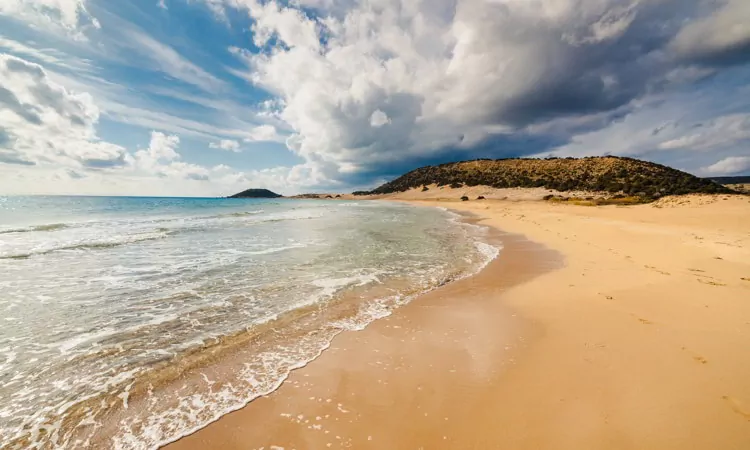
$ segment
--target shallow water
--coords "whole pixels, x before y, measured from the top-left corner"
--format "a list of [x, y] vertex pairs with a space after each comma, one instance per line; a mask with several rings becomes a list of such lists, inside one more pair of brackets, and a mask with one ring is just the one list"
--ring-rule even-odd
[[[148, 448], [169, 442], [276, 388], [291, 371], [315, 358], [339, 331], [360, 328], [422, 292], [479, 270], [498, 250], [481, 242], [483, 229], [458, 222], [455, 215], [444, 211], [379, 202], [99, 197], [0, 197], [0, 309], [3, 313], [0, 331], [0, 446], [54, 448], [90, 447], [93, 442], [120, 448]], [[191, 369], [207, 381], [178, 387], [154, 382], [167, 370], [183, 364], [233, 339], [244, 344], [242, 364], [226, 365], [219, 382]], [[132, 392], [144, 392], [137, 408], [127, 406]]]

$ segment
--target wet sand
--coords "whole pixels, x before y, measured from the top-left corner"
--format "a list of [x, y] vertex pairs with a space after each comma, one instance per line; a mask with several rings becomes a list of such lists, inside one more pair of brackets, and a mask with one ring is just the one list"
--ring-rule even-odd
[[[422, 204], [446, 206], [479, 214], [485, 224], [523, 235], [545, 247], [515, 236], [508, 237], [502, 256], [477, 276], [429, 293], [360, 332], [341, 333], [322, 356], [297, 372], [276, 392], [169, 446], [174, 449], [222, 448], [231, 449], [277, 448], [478, 449], [750, 449], [750, 199], [743, 197], [691, 197], [634, 207], [584, 207], [533, 202], [481, 201], [464, 202], [430, 201]], [[565, 267], [552, 271], [559, 254], [564, 255]]]
[[501, 255], [478, 274], [422, 295], [390, 316], [374, 322], [363, 331], [345, 332], [336, 337], [327, 351], [304, 368], [294, 372], [275, 393], [252, 402], [243, 409], [229, 414], [200, 431], [166, 447], [170, 449], [341, 448], [434, 448], [440, 446], [460, 446], [468, 439], [466, 422], [493, 402], [486, 394], [486, 387], [497, 384], [538, 330], [498, 301], [504, 291], [562, 265], [560, 255], [519, 236], [494, 232], [489, 240], [504, 245]]

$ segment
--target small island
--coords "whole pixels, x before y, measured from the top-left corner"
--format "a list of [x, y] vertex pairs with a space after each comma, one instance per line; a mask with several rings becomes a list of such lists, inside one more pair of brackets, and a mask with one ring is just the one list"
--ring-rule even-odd
[[228, 197], [229, 198], [279, 198], [283, 196], [273, 192], [267, 189], [248, 189], [246, 190]]

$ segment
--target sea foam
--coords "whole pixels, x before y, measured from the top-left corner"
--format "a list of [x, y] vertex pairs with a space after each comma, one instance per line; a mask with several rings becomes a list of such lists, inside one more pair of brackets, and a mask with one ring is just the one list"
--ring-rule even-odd
[[[0, 307], [7, 314], [0, 335], [0, 447], [17, 445], [20, 439], [39, 447], [76, 448], [82, 441], [117, 448], [155, 448], [191, 432], [279, 387], [291, 372], [316, 358], [339, 332], [363, 328], [429, 290], [477, 272], [496, 256], [500, 249], [482, 242], [482, 228], [466, 225], [454, 214], [434, 209], [376, 202], [230, 201], [215, 199], [58, 198], [14, 198], [15, 206], [2, 212], [11, 224], [0, 235], [0, 269], [2, 273]], [[164, 381], [178, 362], [186, 377], [197, 380], [187, 391]], [[222, 370], [204, 368], [203, 357], [214, 352], [238, 356], [221, 361]], [[254, 345], [239, 345], [252, 336]], [[109, 417], [118, 417], [118, 423], [107, 423]]]

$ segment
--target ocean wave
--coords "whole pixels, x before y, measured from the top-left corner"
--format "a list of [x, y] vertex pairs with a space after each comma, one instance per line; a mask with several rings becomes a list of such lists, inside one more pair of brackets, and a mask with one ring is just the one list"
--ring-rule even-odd
[[[230, 218], [243, 217], [252, 216], [263, 213], [266, 211], [261, 209], [259, 210], [255, 210], [235, 212], [229, 213], [212, 215], [206, 216], [190, 216], [186, 219], [195, 220], [215, 219]], [[185, 218], [170, 218], [165, 221], [171, 221], [182, 220]]]
[[[290, 220], [303, 220], [318, 217], [320, 216], [292, 217], [280, 217], [271, 215], [264, 217], [260, 217], [256, 219], [254, 217], [259, 215], [265, 213], [265, 210], [255, 210], [251, 211], [247, 211], [205, 216], [194, 216], [174, 218], [168, 218], [156, 220], [149, 223], [163, 225], [158, 229], [168, 229], [163, 226], [174, 222], [185, 223], [199, 223], [214, 220], [219, 220], [249, 218], [247, 221], [242, 221], [243, 224], [258, 224], [268, 222], [274, 222]], [[182, 229], [191, 228], [191, 225], [174, 228], [169, 229], [173, 231]]]
[[165, 223], [189, 220], [199, 220], [246, 217], [252, 216], [264, 213], [263, 209], [258, 210], [242, 211], [223, 214], [204, 216], [173, 217], [157, 219], [145, 219], [141, 221], [130, 219], [126, 221], [90, 221], [84, 224], [80, 223], [55, 223], [38, 225], [18, 228], [0, 229], [0, 235], [5, 234], [43, 232], [57, 231], [82, 226], [91, 226], [111, 224], [126, 224], [131, 225], [139, 222], [144, 224], [153, 223]]
[[[128, 415], [116, 423], [116, 431], [107, 442], [112, 448], [129, 449], [155, 449], [192, 433], [259, 398], [277, 390], [293, 371], [305, 366], [319, 357], [330, 345], [333, 338], [341, 332], [362, 330], [374, 321], [390, 315], [397, 309], [423, 294], [446, 284], [474, 274], [497, 256], [499, 248], [477, 242], [477, 248], [482, 255], [479, 268], [474, 271], [451, 275], [435, 280], [429, 285], [386, 296], [379, 296], [365, 301], [350, 315], [326, 318], [321, 314], [322, 322], [313, 327], [291, 327], [300, 333], [291, 332], [287, 338], [252, 354], [252, 358], [240, 358], [244, 362], [232, 376], [232, 383], [211, 385], [211, 389], [181, 393], [173, 399], [166, 397], [159, 402], [136, 405], [134, 410], [140, 410], [143, 414]], [[261, 334], [249, 328], [235, 336], [227, 336], [211, 342], [197, 342], [196, 346], [164, 355], [165, 365], [149, 370], [135, 370], [119, 374], [117, 380], [98, 387], [96, 394], [68, 407], [71, 415], [92, 405], [91, 400], [114, 407], [120, 403], [127, 410], [132, 386], [146, 385], [160, 380], [160, 370], [166, 370], [177, 362], [185, 368], [185, 376], [196, 375], [195, 367], [202, 367], [200, 354], [208, 354], [238, 339], [238, 343], [250, 336], [265, 342], [264, 337], [274, 337], [287, 328], [277, 326], [287, 321], [286, 316], [305, 319], [315, 317], [300, 312], [315, 306], [307, 302], [268, 321], [266, 326], [272, 333]], [[380, 281], [376, 275], [371, 274], [352, 277], [320, 279], [313, 284], [330, 292], [321, 293], [320, 298], [348, 286], [361, 286]], [[60, 448], [75, 447], [75, 429], [61, 430], [55, 441]], [[100, 336], [85, 335], [61, 343], [60, 350], [68, 350]], [[83, 424], [87, 419], [100, 420], [100, 412], [95, 408], [80, 419]], [[295, 338], [294, 345], [289, 345], [291, 336]], [[286, 325], [294, 325], [294, 319]], [[256, 323], [260, 327], [266, 324]]]
[[122, 239], [82, 242], [41, 249], [20, 253], [0, 255], [0, 260], [25, 259], [35, 256], [39, 256], [61, 251], [82, 250], [95, 250], [112, 248], [141, 242], [162, 239], [168, 237], [169, 233], [160, 232], [158, 233], [145, 233], [137, 235], [126, 236]]
[[[343, 212], [328, 206], [322, 210], [294, 211], [208, 211], [181, 217], [116, 217], [106, 221], [71, 225], [76, 229], [55, 235], [39, 234], [7, 237], [17, 255], [4, 255], [0, 259], [22, 258], [65, 250], [91, 251], [153, 239], [168, 238], [166, 245], [130, 252], [139, 256], [131, 265], [127, 258], [114, 258], [116, 266], [95, 267], [94, 274], [123, 280], [135, 272], [144, 274], [128, 295], [107, 296], [109, 291], [121, 293], [119, 281], [111, 283], [116, 289], [90, 289], [98, 281], [87, 275], [85, 289], [107, 301], [98, 322], [86, 315], [72, 334], [69, 328], [30, 349], [43, 355], [54, 354], [47, 366], [59, 372], [44, 377], [59, 397], [42, 397], [42, 383], [26, 383], [39, 392], [21, 392], [0, 408], [0, 416], [13, 418], [0, 429], [0, 447], [15, 443], [20, 448], [77, 448], [91, 436], [91, 447], [134, 449], [155, 448], [192, 432], [257, 398], [275, 391], [292, 371], [319, 357], [337, 333], [347, 330], [360, 330], [376, 319], [385, 317], [420, 294], [476, 272], [498, 254], [496, 247], [474, 244], [475, 227], [462, 231], [450, 225], [451, 234], [435, 236], [442, 226], [416, 221], [428, 231], [404, 242], [382, 228], [399, 226], [390, 214], [373, 212], [372, 218], [346, 225], [351, 236], [331, 224]], [[171, 378], [179, 369], [181, 380], [197, 380], [182, 391]], [[283, 252], [278, 259], [272, 257], [244, 258], [231, 256]], [[202, 369], [221, 356], [221, 373]], [[205, 240], [183, 235], [203, 230], [212, 232]], [[41, 369], [41, 363], [31, 363], [25, 374], [33, 374]], [[298, 257], [289, 248], [312, 246]], [[226, 228], [231, 233], [225, 241], [215, 231]], [[24, 261], [5, 265], [24, 272]], [[257, 280], [243, 276], [249, 272], [269, 277]], [[443, 251], [444, 246], [458, 243], [456, 252]], [[315, 220], [330, 212], [337, 214], [330, 220]], [[101, 253], [91, 254], [88, 259], [97, 262]], [[460, 258], [463, 250], [470, 251], [472, 257]], [[296, 221], [280, 226], [267, 222]], [[360, 218], [364, 214], [355, 210], [352, 217]], [[73, 259], [88, 254], [71, 253]], [[57, 265], [68, 276], [69, 268]], [[285, 283], [297, 276], [295, 285]], [[168, 253], [175, 248], [188, 252]], [[37, 296], [35, 285], [28, 292]], [[113, 305], [129, 305], [114, 310]]]
[[340, 278], [325, 278], [314, 280], [312, 284], [322, 289], [322, 292], [318, 294], [321, 298], [329, 298], [344, 288], [351, 287], [360, 287], [372, 283], [379, 283], [380, 279], [378, 277], [379, 273], [365, 274], [355, 276]]
[[[90, 221], [83, 223], [56, 223], [7, 229], [0, 229], [0, 235], [5, 235], [21, 233], [48, 232], [72, 229], [77, 229], [82, 227], [93, 228], [107, 227], [108, 229], [127, 228], [131, 229], [135, 228], [147, 229], [151, 227], [158, 232], [169, 232], [174, 233], [195, 228], [201, 232], [205, 227], [196, 228], [196, 224], [214, 220], [235, 220], [245, 218], [251, 219], [244, 222], [246, 224], [258, 224], [268, 222], [274, 222], [290, 220], [304, 220], [316, 217], [317, 216], [295, 217], [279, 217], [269, 216], [265, 218], [259, 217], [257, 221], [251, 218], [266, 213], [263, 209], [243, 211], [212, 215], [201, 215], [181, 217], [149, 218], [140, 219], [136, 218], [124, 220]], [[174, 223], [180, 224], [175, 228]], [[24, 256], [18, 255], [19, 259]]]
[[33, 226], [25, 228], [9, 229], [4, 230], [0, 230], [0, 234], [20, 233], [35, 232], [41, 232], [56, 231], [64, 229], [69, 227], [69, 224], [61, 223], [55, 223], [51, 224], [48, 224]]
[[[272, 351], [262, 352], [256, 355], [236, 374], [234, 382], [221, 387], [218, 391], [196, 392], [183, 398], [176, 407], [132, 422], [120, 421], [119, 430], [112, 440], [116, 448], [127, 449], [145, 448], [156, 449], [193, 433], [229, 413], [242, 408], [257, 398], [268, 395], [277, 390], [294, 370], [304, 367], [319, 357], [331, 344], [334, 337], [345, 331], [360, 331], [376, 320], [389, 316], [397, 309], [409, 303], [419, 296], [445, 285], [471, 276], [479, 272], [498, 256], [500, 248], [477, 241], [476, 246], [482, 257], [475, 269], [463, 273], [447, 275], [423, 287], [369, 299], [361, 303], [353, 314], [328, 321], [305, 334], [293, 346], [283, 345]], [[364, 286], [373, 282], [380, 283], [380, 279], [375, 274], [356, 277], [317, 280], [314, 284], [325, 289], [318, 299], [322, 299], [347, 286]], [[316, 302], [299, 303], [296, 309], [300, 311], [312, 307]], [[295, 314], [293, 310], [286, 314]]]
[[298, 243], [286, 246], [270, 248], [262, 250], [247, 252], [247, 254], [256, 255], [263, 255], [276, 253], [296, 248], [302, 248], [308, 246], [302, 243]]
[[[262, 225], [260, 224], [279, 222], [303, 220], [315, 219], [321, 217], [321, 215], [308, 215], [310, 216], [292, 217], [279, 217], [269, 216], [262, 218], [246, 220], [239, 222], [242, 226]], [[191, 231], [204, 231], [209, 226], [199, 225], [189, 225], [180, 227], [172, 228], [161, 227], [157, 230], [168, 230], [172, 233], [186, 232]], [[237, 215], [229, 215], [213, 216], [196, 218], [196, 222], [201, 219], [207, 220], [214, 219], [219, 219], [238, 218], [251, 216], [251, 214], [239, 214]]]
[[[253, 211], [237, 212], [229, 214], [226, 216], [238, 217], [249, 216], [263, 213], [265, 211], [263, 210], [255, 210]], [[222, 215], [220, 215], [216, 217], [222, 217]]]

